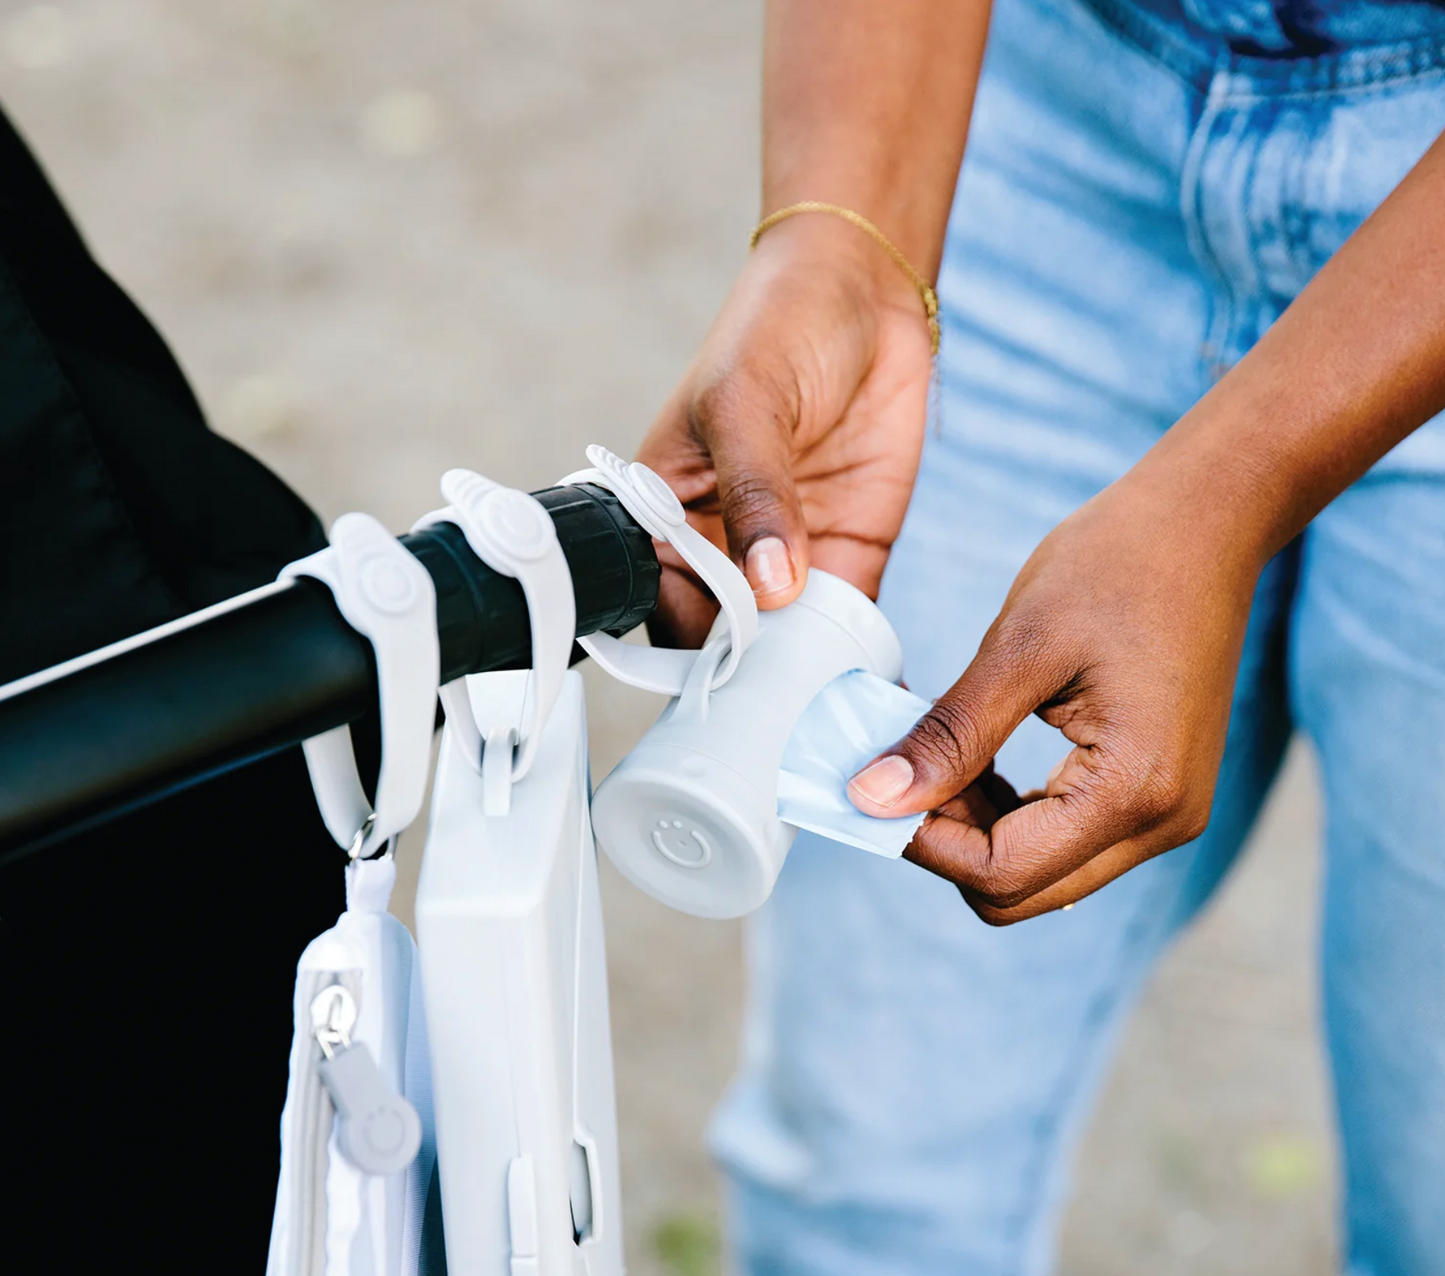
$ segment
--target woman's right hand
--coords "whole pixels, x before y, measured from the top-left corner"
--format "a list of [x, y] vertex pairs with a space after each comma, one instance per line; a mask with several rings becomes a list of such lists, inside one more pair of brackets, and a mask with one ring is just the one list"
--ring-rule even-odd
[[[898, 266], [864, 232], [829, 214], [808, 213], [781, 222], [762, 236], [693, 362], [646, 437], [638, 457], [666, 480], [688, 508], [689, 520], [728, 552], [746, 573], [761, 609], [781, 607], [799, 595], [810, 564], [841, 576], [874, 598], [911, 494], [924, 436], [931, 360], [930, 337], [920, 297]], [[664, 545], [661, 602], [653, 627], [654, 641], [677, 646], [698, 646], [716, 614], [716, 604], [674, 552]]]

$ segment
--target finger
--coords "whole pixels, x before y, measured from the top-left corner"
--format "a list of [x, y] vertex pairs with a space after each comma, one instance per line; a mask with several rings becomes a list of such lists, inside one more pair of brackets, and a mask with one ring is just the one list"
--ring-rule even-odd
[[706, 525], [712, 521], [707, 515], [715, 514], [715, 477], [710, 458], [701, 440], [692, 432], [689, 407], [691, 399], [688, 378], [684, 379], [664, 405], [639, 446], [636, 459], [655, 471], [672, 489], [689, 511], [689, 522], [721, 545], [723, 540], [714, 534], [722, 529]]
[[992, 759], [974, 787], [981, 789], [1000, 816], [1018, 809], [1025, 802], [1025, 798], [1003, 777], [997, 773]]
[[1130, 840], [1105, 850], [1059, 881], [1008, 907], [997, 907], [974, 892], [961, 888], [961, 893], [977, 915], [988, 924], [998, 926], [1009, 925], [1047, 913], [1067, 909], [1140, 864], [1162, 852], [1164, 848], [1154, 839]]
[[961, 823], [987, 829], [1003, 814], [980, 785], [975, 784], [953, 798], [936, 812], [931, 813], [929, 818], [947, 818]]
[[991, 761], [981, 776], [963, 791], [943, 804], [932, 814], [966, 822], [986, 831], [1002, 816], [1018, 808], [1022, 800], [1009, 782], [997, 774]]
[[761, 608], [776, 608], [794, 600], [803, 588], [809, 561], [807, 529], [792, 473], [792, 440], [798, 417], [798, 391], [795, 383], [754, 370], [733, 369], [697, 394], [690, 411], [692, 431], [706, 448], [712, 460], [729, 552], [746, 574]]
[[[1003, 815], [990, 826], [952, 817], [944, 811], [921, 827], [910, 857], [959, 885], [981, 916], [1025, 916], [1081, 897], [1134, 864], [1200, 835], [1207, 822], [1207, 807], [1201, 814], [1160, 777], [1164, 770], [1128, 765], [1101, 746], [1075, 749], [1045, 795]], [[1043, 894], [1066, 882], [1072, 885], [1055, 893]]]
[[1040, 660], [1012, 654], [991, 630], [974, 661], [949, 691], [937, 701], [905, 737], [853, 777], [847, 790], [854, 805], [867, 814], [886, 817], [934, 809], [979, 778], [1010, 734], [1041, 705], [1056, 697], [1066, 679]]
[[931, 812], [904, 852], [906, 858], [955, 883], [955, 874], [967, 871], [966, 865], [988, 853], [988, 836], [995, 824], [1005, 815], [1017, 810], [1024, 801], [1004, 778], [998, 775], [991, 760], [978, 780]]
[[[710, 458], [688, 423], [686, 382], [667, 401], [637, 452], [638, 460], [652, 468], [673, 490], [686, 507], [689, 524], [721, 548], [725, 548], [725, 535], [717, 508], [715, 476]], [[661, 570], [657, 607], [647, 621], [648, 636], [654, 647], [695, 648], [701, 646], [717, 614], [719, 603], [670, 543], [653, 542]]]

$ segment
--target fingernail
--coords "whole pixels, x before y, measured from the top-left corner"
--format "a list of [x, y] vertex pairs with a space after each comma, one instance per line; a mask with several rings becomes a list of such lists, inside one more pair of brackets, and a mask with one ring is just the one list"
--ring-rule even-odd
[[765, 537], [753, 543], [748, 549], [745, 562], [746, 572], [756, 594], [767, 594], [785, 591], [793, 586], [795, 579], [795, 569], [786, 543], [778, 537]]
[[907, 791], [914, 781], [914, 771], [909, 761], [901, 755], [891, 755], [877, 761], [850, 780], [850, 787], [877, 806], [892, 807]]

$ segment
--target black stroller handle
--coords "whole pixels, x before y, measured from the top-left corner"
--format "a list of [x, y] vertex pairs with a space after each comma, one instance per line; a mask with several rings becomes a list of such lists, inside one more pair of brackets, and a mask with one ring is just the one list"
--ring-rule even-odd
[[[344, 621], [329, 590], [319, 581], [303, 578], [261, 589], [0, 688], [0, 864], [79, 829], [370, 713], [377, 702], [372, 645]], [[551, 488], [534, 494], [551, 516], [574, 581], [578, 637], [601, 631], [622, 633], [642, 622], [656, 606], [660, 570], [650, 538], [609, 491], [589, 484]], [[427, 569], [435, 583], [442, 683], [468, 673], [529, 666], [531, 626], [520, 582], [495, 572], [476, 557], [459, 528], [444, 522], [400, 539]]]

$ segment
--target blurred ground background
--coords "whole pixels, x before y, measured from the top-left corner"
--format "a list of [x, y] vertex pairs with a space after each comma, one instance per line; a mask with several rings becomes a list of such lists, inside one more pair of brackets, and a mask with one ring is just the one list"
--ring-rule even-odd
[[[328, 518], [353, 507], [373, 511], [398, 530], [435, 503], [440, 472], [464, 464], [520, 486], [541, 486], [577, 465], [589, 440], [628, 453], [689, 357], [740, 260], [756, 209], [758, 2], [524, 0], [88, 0], [36, 6], [0, 0], [0, 97], [36, 146], [99, 254], [168, 335], [219, 429], [268, 460]], [[1312, 978], [1317, 820], [1308, 760], [1297, 752], [1243, 867], [1148, 991], [1085, 1147], [1064, 1236], [1064, 1276], [1305, 1276], [1333, 1265], [1333, 1165]], [[639, 894], [604, 871], [631, 1267], [640, 1276], [699, 1276], [719, 1270], [716, 1184], [702, 1145], [706, 1115], [731, 1070], [741, 998], [741, 928], [674, 915]], [[592, 679], [590, 708], [599, 776], [650, 721], [658, 703]]]

